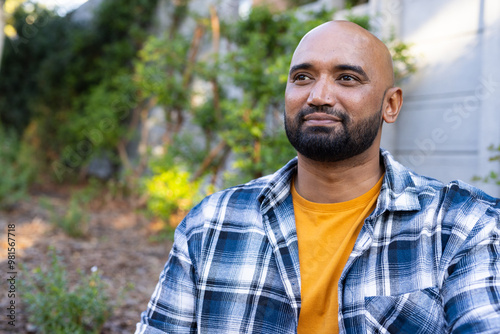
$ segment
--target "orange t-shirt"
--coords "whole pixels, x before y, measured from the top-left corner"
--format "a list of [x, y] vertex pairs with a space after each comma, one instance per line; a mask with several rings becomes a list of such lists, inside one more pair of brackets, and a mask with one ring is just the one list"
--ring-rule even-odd
[[310, 202], [300, 196], [297, 192], [292, 182], [292, 193], [298, 241], [301, 282], [301, 307], [298, 325], [298, 334], [305, 334], [338, 333], [338, 282], [364, 221], [374, 209], [382, 184], [383, 178], [382, 176], [375, 186], [370, 190], [357, 198], [346, 202], [327, 204]]

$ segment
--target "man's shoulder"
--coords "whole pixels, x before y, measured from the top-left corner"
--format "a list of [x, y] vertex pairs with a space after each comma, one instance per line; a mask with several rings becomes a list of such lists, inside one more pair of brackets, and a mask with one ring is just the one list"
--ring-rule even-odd
[[230, 211], [233, 216], [237, 215], [240, 216], [249, 215], [260, 211], [260, 206], [269, 198], [274, 198], [279, 196], [284, 192], [289, 191], [289, 181], [296, 165], [296, 159], [292, 159], [288, 164], [273, 174], [266, 175], [248, 182], [224, 189], [207, 196], [196, 206], [192, 209], [188, 216], [189, 217], [200, 215], [207, 217], [214, 217], [221, 214], [225, 214]]
[[500, 210], [500, 199], [494, 197], [488, 194], [481, 189], [477, 187], [465, 182], [461, 180], [454, 180], [445, 185], [442, 190], [446, 195], [452, 203], [459, 203], [463, 204], [468, 203], [477, 203], [477, 205], [483, 205], [491, 207], [496, 210]]
[[[414, 180], [417, 180], [418, 186], [414, 189], [421, 199], [420, 203], [427, 203], [432, 206], [436, 205], [440, 210], [444, 210], [448, 213], [460, 214], [461, 213], [478, 217], [487, 212], [492, 213], [497, 216], [500, 216], [500, 199], [491, 196], [481, 189], [462, 180], [455, 180], [445, 183], [432, 178], [415, 174]], [[425, 200], [428, 196], [430, 200]], [[425, 206], [421, 208], [426, 210]]]
[[[386, 167], [386, 177], [388, 181], [388, 189], [390, 196], [399, 207], [405, 205], [400, 203], [409, 203], [410, 208], [412, 203], [418, 202], [425, 207], [427, 205], [436, 205], [437, 201], [439, 206], [446, 205], [449, 209], [469, 205], [477, 207], [490, 208], [494, 210], [499, 210], [500, 203], [498, 198], [489, 195], [479, 188], [461, 180], [456, 180], [444, 183], [434, 178], [422, 175], [402, 165], [398, 162], [386, 151], [382, 150]], [[418, 204], [413, 206], [417, 210]]]
[[454, 206], [471, 205], [488, 206], [499, 209], [500, 200], [488, 194], [478, 187], [459, 179], [444, 183], [434, 178], [414, 173], [412, 177], [415, 185], [415, 192], [422, 196], [430, 195], [440, 199], [440, 200], [445, 205]]
[[[229, 200], [229, 201], [234, 202], [235, 199], [238, 199], [237, 203], [240, 204], [248, 203], [252, 201], [257, 199], [262, 191], [268, 186], [273, 175], [271, 174], [255, 179], [248, 181], [248, 182], [229, 187], [218, 191], [205, 197], [200, 204], [205, 205], [217, 203], [222, 203]], [[237, 196], [237, 198], [233, 197]]]

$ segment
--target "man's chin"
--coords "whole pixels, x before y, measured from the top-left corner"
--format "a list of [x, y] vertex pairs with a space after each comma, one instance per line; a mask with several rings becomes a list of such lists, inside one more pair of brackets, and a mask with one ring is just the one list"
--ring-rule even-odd
[[334, 135], [335, 131], [334, 129], [334, 125], [302, 125], [301, 130], [302, 136], [307, 135], [312, 135], [320, 133], [326, 133], [324, 134]]

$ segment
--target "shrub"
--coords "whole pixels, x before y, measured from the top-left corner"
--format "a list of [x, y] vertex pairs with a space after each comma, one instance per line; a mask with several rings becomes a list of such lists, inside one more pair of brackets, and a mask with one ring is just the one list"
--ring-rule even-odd
[[7, 131], [0, 126], [0, 164], [2, 171], [2, 176], [0, 179], [0, 208], [7, 208], [13, 205], [25, 196], [28, 188], [34, 178], [35, 172], [34, 162], [30, 161], [32, 154], [30, 147], [19, 140], [18, 136], [12, 131]]
[[104, 290], [105, 285], [96, 270], [89, 275], [81, 273], [79, 281], [71, 288], [68, 283], [66, 269], [60, 261], [52, 248], [52, 257], [50, 266], [44, 271], [39, 267], [28, 273], [23, 267], [23, 275], [25, 279], [21, 280], [20, 284], [22, 300], [25, 302], [29, 316], [29, 320], [35, 325], [39, 333], [61, 334], [70, 333], [74, 334], [85, 333], [99, 333], [103, 325], [112, 313], [108, 297]]
[[174, 166], [166, 170], [161, 171], [149, 178], [145, 179], [144, 184], [145, 188], [145, 192], [148, 197], [147, 208], [153, 215], [169, 223], [173, 227], [179, 222], [170, 222], [171, 217], [174, 213], [187, 211], [198, 198], [199, 188], [199, 184], [195, 182], [190, 182], [190, 173], [183, 171], [180, 167]]

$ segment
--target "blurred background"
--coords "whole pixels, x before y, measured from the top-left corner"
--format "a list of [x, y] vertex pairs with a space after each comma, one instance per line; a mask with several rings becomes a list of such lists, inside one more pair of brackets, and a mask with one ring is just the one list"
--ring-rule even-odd
[[14, 320], [7, 318], [0, 323], [0, 333], [130, 333], [145, 308], [171, 247], [174, 229], [190, 208], [209, 193], [276, 171], [295, 155], [284, 134], [282, 121], [284, 92], [290, 58], [301, 37], [310, 29], [330, 19], [346, 19], [364, 26], [384, 41], [392, 52], [397, 80], [404, 92], [404, 107], [396, 124], [384, 125], [382, 146], [410, 169], [446, 182], [457, 179], [475, 184], [497, 198], [500, 192], [500, 2], [496, 0], [168, 0], [40, 0], [36, 1], [0, 0], [0, 212], [2, 267], [18, 274], [14, 295], [1, 293], [0, 308], [16, 303]]

